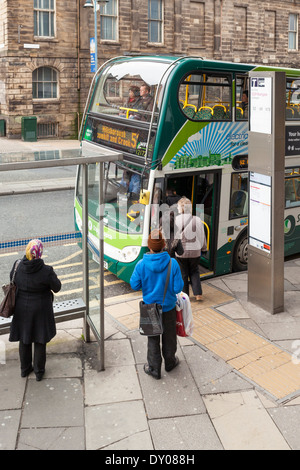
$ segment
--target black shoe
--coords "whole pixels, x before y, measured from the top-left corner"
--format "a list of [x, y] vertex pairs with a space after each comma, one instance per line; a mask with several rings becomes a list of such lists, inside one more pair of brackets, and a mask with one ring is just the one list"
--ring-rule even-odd
[[160, 371], [158, 371], [154, 369], [150, 366], [147, 364], [144, 365], [144, 370], [146, 374], [151, 376], [157, 380], [161, 379], [161, 375]]
[[30, 368], [23, 372], [21, 372], [21, 377], [26, 377], [33, 371], [33, 367], [30, 367]]
[[174, 362], [173, 366], [169, 367], [165, 367], [165, 369], [168, 373], [169, 372], [175, 368], [179, 363], [179, 359], [176, 355], [175, 358], [175, 364]]
[[36, 374], [36, 381], [41, 381], [43, 377], [44, 373], [40, 373]]

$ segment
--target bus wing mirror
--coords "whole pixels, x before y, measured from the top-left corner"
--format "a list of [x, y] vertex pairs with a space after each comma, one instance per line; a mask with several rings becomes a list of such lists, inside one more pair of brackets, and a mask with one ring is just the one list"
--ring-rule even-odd
[[140, 193], [140, 197], [139, 201], [141, 204], [148, 205], [150, 200], [150, 191], [145, 190], [141, 190]]

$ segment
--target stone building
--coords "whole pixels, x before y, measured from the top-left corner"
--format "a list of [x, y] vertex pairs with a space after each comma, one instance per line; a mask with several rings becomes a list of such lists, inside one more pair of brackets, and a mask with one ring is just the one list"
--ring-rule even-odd
[[[174, 54], [192, 55], [222, 60], [288, 66], [300, 68], [298, 31], [300, 10], [300, 0], [108, 0], [105, 6], [101, 6], [97, 14], [98, 56], [98, 66], [111, 57], [127, 54]], [[75, 138], [92, 77], [90, 62], [90, 37], [94, 35], [94, 17], [93, 8], [84, 8], [85, 0], [21, 0], [17, 2], [10, 0], [0, 0], [0, 118], [6, 122], [6, 133], [8, 137], [20, 137], [22, 116], [37, 116], [39, 137]]]

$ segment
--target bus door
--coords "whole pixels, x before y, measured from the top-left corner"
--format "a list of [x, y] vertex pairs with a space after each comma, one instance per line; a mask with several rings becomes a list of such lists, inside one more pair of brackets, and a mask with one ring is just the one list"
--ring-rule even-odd
[[208, 171], [199, 173], [191, 174], [186, 173], [173, 175], [167, 178], [165, 190], [166, 198], [165, 202], [170, 206], [177, 202], [180, 198], [184, 196], [191, 200], [193, 208], [193, 214], [199, 216], [204, 224], [205, 233], [207, 238], [208, 248], [207, 252], [202, 253], [200, 261], [200, 270], [201, 278], [210, 275], [214, 272], [217, 243], [218, 223], [218, 214], [220, 191], [221, 171]]

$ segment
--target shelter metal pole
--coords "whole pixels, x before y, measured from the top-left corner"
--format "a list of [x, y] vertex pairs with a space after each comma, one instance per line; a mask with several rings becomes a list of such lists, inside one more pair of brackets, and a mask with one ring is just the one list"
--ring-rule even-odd
[[104, 338], [105, 337], [104, 332], [104, 229], [103, 225], [104, 207], [104, 194], [103, 190], [104, 170], [104, 164], [101, 160], [99, 163], [99, 221], [99, 277], [100, 299], [100, 369], [101, 371], [105, 369], [105, 365]]
[[82, 205], [82, 242], [83, 264], [83, 295], [84, 301], [86, 305], [86, 309], [84, 321], [84, 335], [85, 341], [90, 342], [90, 327], [87, 320], [89, 313], [89, 287], [88, 264], [88, 165], [83, 163], [82, 168], [82, 186], [83, 190]]

